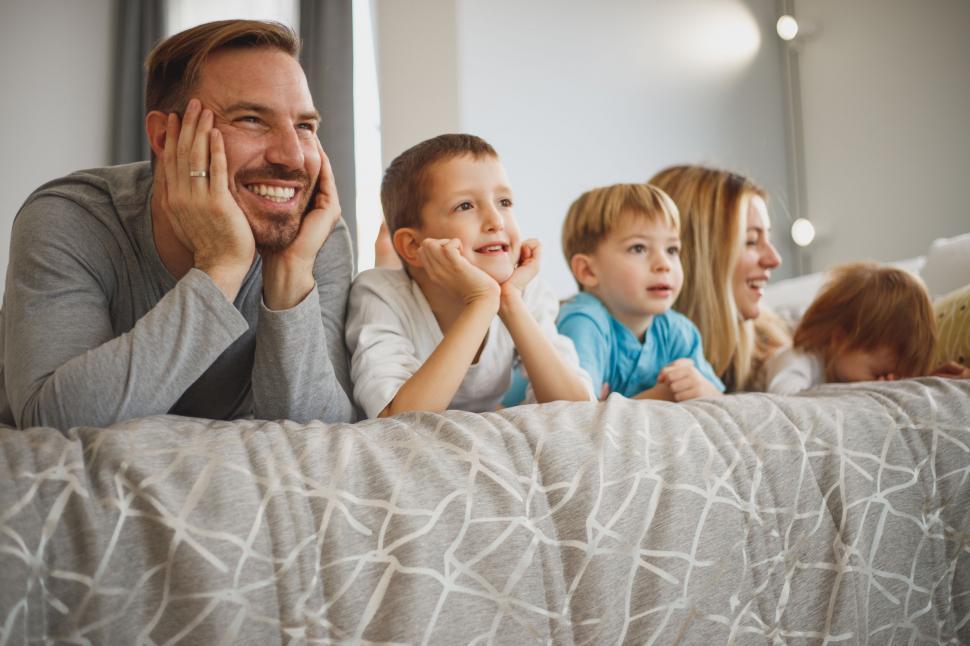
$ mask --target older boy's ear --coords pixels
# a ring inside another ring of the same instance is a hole
[[[420,248],[420,240],[416,232],[413,228],[405,227],[395,231],[392,238],[392,242],[394,249],[407,265],[418,267],[422,266],[418,252]]]
[[[148,113],[145,118],[145,125],[146,131],[150,145],[156,157],[161,158],[164,151],[168,120],[167,114],[159,111],[153,111]]]
[[[570,260],[570,266],[573,274],[577,281],[585,289],[591,288],[596,286],[598,282],[593,261],[587,254],[574,254]]]

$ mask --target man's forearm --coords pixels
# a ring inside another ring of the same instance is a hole
[[[246,321],[233,306],[219,296],[217,287],[200,272],[191,272],[151,310],[135,323],[130,331],[65,360],[51,357],[46,361],[38,359],[45,351],[43,338],[34,331],[17,329],[27,327],[22,323],[6,331],[5,348],[8,396],[17,426],[47,425],[65,430],[76,425],[106,426],[121,420],[168,412],[189,386],[193,384],[228,346],[248,329]],[[32,374],[48,362],[56,367],[44,376]]]

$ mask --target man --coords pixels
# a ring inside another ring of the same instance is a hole
[[[279,24],[251,21],[225,21],[198,26],[163,41],[149,56],[146,95],[146,126],[154,161],[79,172],[46,184],[30,196],[15,220],[0,329],[0,420],[21,427],[44,425],[65,429],[79,425],[104,426],[123,419],[166,413],[221,419],[250,415],[266,419],[349,421],[354,416],[342,328],[352,270],[349,235],[343,223],[331,169],[316,135],[319,119],[297,58],[300,43],[292,32]]]

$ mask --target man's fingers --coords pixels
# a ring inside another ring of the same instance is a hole
[[[190,99],[181,123],[176,151],[177,155],[176,170],[180,177],[189,178],[189,170],[205,170],[203,169],[193,169],[189,167],[191,151],[194,143],[201,105],[198,99]]]
[[[167,118],[165,145],[163,152],[163,157],[162,162],[167,181],[168,190],[175,191],[178,186],[177,167],[177,147],[180,129],[180,123],[178,117],[175,113],[170,113]]]
[[[209,185],[215,194],[228,193],[228,176],[224,142],[221,133],[218,129],[212,128],[209,134],[210,146],[210,156],[209,165],[210,181]]]
[[[203,110],[196,128],[196,135],[193,140],[189,155],[189,162],[188,167],[190,172],[209,172],[210,160],[210,133],[213,129],[213,113],[209,110]],[[206,195],[209,191],[209,177],[194,177],[190,176],[189,188],[192,193]]]
[[[321,158],[321,165],[318,182],[318,192],[316,198],[316,204],[317,208],[335,207],[339,212],[339,200],[331,163],[318,138],[316,140],[316,146]]]

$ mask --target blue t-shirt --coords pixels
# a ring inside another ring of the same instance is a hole
[[[628,328],[614,318],[598,298],[588,293],[582,292],[561,307],[558,324],[559,331],[573,340],[581,365],[589,374],[597,391],[604,382],[609,385],[610,391],[631,397],[655,385],[661,369],[677,359],[687,358],[692,360],[700,373],[722,392],[726,389],[704,356],[701,336],[698,329],[689,318],[672,310],[654,316],[642,344]]]

